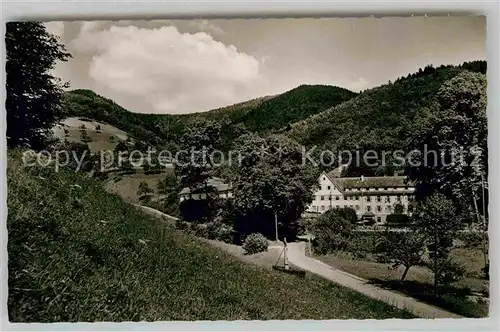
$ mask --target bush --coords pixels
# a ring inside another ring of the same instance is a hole
[[[258,233],[253,233],[248,236],[245,240],[243,244],[243,250],[244,248],[246,254],[253,254],[261,252],[267,251],[268,247],[268,241],[262,234]]]
[[[484,235],[478,232],[463,232],[458,235],[458,239],[464,242],[464,247],[469,248],[473,248],[480,247],[485,239],[484,240]]]
[[[458,263],[448,259],[445,259],[441,262],[439,262],[435,272],[435,278],[437,278],[439,285],[447,286],[461,279],[465,276],[465,268]]]
[[[313,223],[311,232],[314,236],[313,245],[315,251],[320,254],[325,254],[334,252],[338,250],[344,250],[349,244],[354,226],[352,222],[342,217],[342,215],[337,210],[333,209],[328,211],[322,215]]]
[[[387,216],[386,220],[386,224],[392,226],[405,226],[409,224],[410,223],[410,219],[408,215],[403,214],[399,214],[395,213],[396,214],[391,214]]]

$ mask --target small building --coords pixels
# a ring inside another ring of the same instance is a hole
[[[394,209],[399,203],[402,207],[403,213],[409,215],[413,212],[411,203],[414,198],[414,193],[415,189],[412,183],[404,176],[356,177],[340,177],[338,169],[328,173],[325,172],[321,174],[318,180],[319,184],[319,189],[315,192],[313,201],[306,211],[309,215],[316,214],[321,214],[333,208],[341,208],[348,207],[354,209],[359,219],[371,219],[378,223],[384,223],[388,215],[394,213]]]
[[[226,183],[220,178],[213,177],[207,180],[207,186],[212,188],[217,191],[219,197],[224,198],[229,198],[233,196],[232,191],[232,185]],[[204,187],[191,191],[191,189],[186,187],[187,188],[183,188],[179,194],[179,198],[180,202],[189,199],[199,200],[202,199],[206,199],[206,192]]]

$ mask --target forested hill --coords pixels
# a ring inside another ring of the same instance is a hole
[[[206,112],[181,115],[166,115],[133,113],[121,107],[111,100],[100,96],[89,90],[77,90],[66,92],[64,98],[66,116],[86,117],[109,123],[127,132],[133,137],[155,146],[177,145],[184,129],[196,120],[211,120],[220,123],[223,148],[229,149],[237,137],[248,132],[257,132],[264,135],[272,133],[283,133],[304,145],[335,146],[344,149],[361,147],[370,148],[402,148],[405,141],[412,133],[417,122],[419,111],[431,102],[442,83],[452,78],[464,70],[486,73],[486,61],[475,61],[456,66],[427,67],[382,86],[371,89],[358,94],[339,87],[319,85],[303,85],[279,95],[264,97]]]
[[[64,103],[67,116],[75,116],[86,117],[109,123],[129,133],[134,137],[141,140],[147,141],[156,146],[165,144],[166,142],[177,143],[184,128],[194,121],[203,120],[211,120],[219,122],[222,127],[222,142],[225,148],[229,148],[235,138],[246,132],[268,133],[283,128],[292,123],[306,118],[354,97],[356,93],[339,87],[320,85],[303,85],[279,95],[260,98],[218,109],[206,112],[181,115],[142,114],[130,112],[121,107],[111,100],[100,96],[89,90],[78,90],[70,91],[65,94]]]
[[[443,66],[436,68],[429,66],[405,77],[399,78],[393,82],[362,92],[358,96],[325,111],[293,124],[287,135],[304,145],[335,146],[345,149],[361,147],[372,148],[403,148],[406,139],[410,136],[417,121],[417,115],[419,111],[430,103],[443,83],[465,70],[486,73],[486,61],[476,61],[457,66]]]
[[[325,85],[301,85],[301,86],[281,94],[274,96],[269,96],[230,106],[214,110],[208,112],[188,114],[181,117],[189,118],[208,119],[222,121],[228,121],[233,124],[243,125],[248,130],[254,132],[267,132],[283,128],[292,123],[304,119],[350,99],[358,94],[340,87]]]

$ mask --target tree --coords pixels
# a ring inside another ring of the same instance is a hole
[[[153,191],[151,188],[150,189],[148,183],[144,181],[141,181],[138,188],[137,195],[138,195],[140,200],[146,202],[144,203],[148,203],[150,199],[150,194],[154,192]]]
[[[41,147],[52,126],[60,117],[62,110],[60,104],[63,86],[60,81],[50,74],[57,61],[66,61],[70,56],[65,50],[64,46],[58,42],[57,38],[46,31],[42,23],[36,22],[7,22],[5,40],[6,48],[6,88],[7,96],[6,100],[7,120],[7,142],[9,147],[29,144],[33,147]]]
[[[443,272],[446,266],[450,264],[449,254],[453,246],[453,241],[461,227],[460,219],[457,215],[456,209],[452,201],[439,193],[435,193],[418,206],[414,216],[415,220],[415,224],[421,234],[425,235],[426,239],[426,243],[431,261],[430,267],[434,274],[434,291],[436,295],[441,280],[440,276]]]
[[[377,244],[376,251],[379,256],[384,262],[388,262],[392,264],[392,268],[396,269],[402,266],[405,268],[400,280],[403,281],[411,267],[423,263],[423,255],[425,251],[425,238],[426,237],[414,230],[406,232],[400,232],[386,231],[383,236]]]
[[[413,160],[421,164],[408,168],[408,175],[416,184],[416,196],[418,200],[422,200],[439,191],[454,201],[461,214],[472,216],[483,229],[486,244],[488,187],[487,183],[488,165],[487,140],[487,117],[486,113],[487,97],[487,83],[485,75],[466,71],[446,82],[440,88],[435,102],[427,109],[422,110],[422,118],[417,121],[421,127],[410,141],[408,151],[417,150],[421,152],[421,159]],[[482,251],[487,265],[487,249],[484,243]]]
[[[176,165],[176,171],[180,178],[181,183],[184,187],[188,187],[192,191],[207,186],[208,179],[213,175],[214,168],[213,161],[210,157],[219,146],[220,142],[220,125],[215,122],[210,121],[206,122],[196,122],[185,131],[181,139],[180,149],[184,152],[180,153]]]
[[[397,202],[394,206],[394,213],[397,214],[403,214],[404,212],[404,206],[402,204],[398,203]]]
[[[242,235],[246,235],[257,232],[274,239],[276,231],[275,225],[277,221],[279,235],[290,240],[296,236],[299,227],[298,220],[312,199],[312,192],[318,176],[302,163],[302,157],[301,150],[298,144],[291,140],[280,136],[271,136],[265,139],[255,134],[249,134],[241,136],[237,143],[237,149],[241,156],[236,172],[236,178],[233,184],[236,219],[235,230]]]
[[[358,218],[355,210],[351,208],[347,207],[342,208],[338,207],[335,208],[330,211],[335,211],[337,214],[351,223],[355,225],[358,220]]]
[[[334,209],[330,210],[318,217],[316,221],[312,222],[311,232],[314,236],[313,246],[316,252],[323,254],[331,253],[337,250],[345,249],[351,237],[354,226],[353,223],[343,217],[343,213],[339,210]]]
[[[162,202],[164,212],[175,216],[179,215],[179,199],[178,195],[181,189],[179,179],[174,173],[168,172],[164,179],[160,180],[157,185],[157,192],[161,198],[161,204]]]

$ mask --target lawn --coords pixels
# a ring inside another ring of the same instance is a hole
[[[118,197],[105,191],[101,183],[74,173],[64,172],[55,173],[51,169],[23,168],[16,153],[10,150],[7,165],[8,192],[7,207],[9,292],[8,311],[10,322],[59,322],[190,320],[342,319],[355,319],[412,318],[412,314],[314,276],[299,277],[285,274],[243,262],[238,258],[194,237],[177,231],[171,226],[148,216]]]
[[[399,291],[467,317],[487,317],[489,304],[480,297],[478,301],[473,301],[470,296],[487,291],[489,282],[483,278],[480,273],[484,263],[481,251],[476,248],[455,248],[452,252],[452,256],[466,268],[466,277],[447,288],[442,289],[442,299],[436,299],[432,296],[433,290],[432,286],[433,276],[428,267],[418,266],[411,267],[403,283],[399,282],[403,272],[403,266],[396,270],[391,269],[389,265],[368,260],[373,256],[365,255],[366,259],[360,259],[355,255],[349,252],[343,252],[315,257],[318,259],[334,267],[366,279],[377,285]]]

